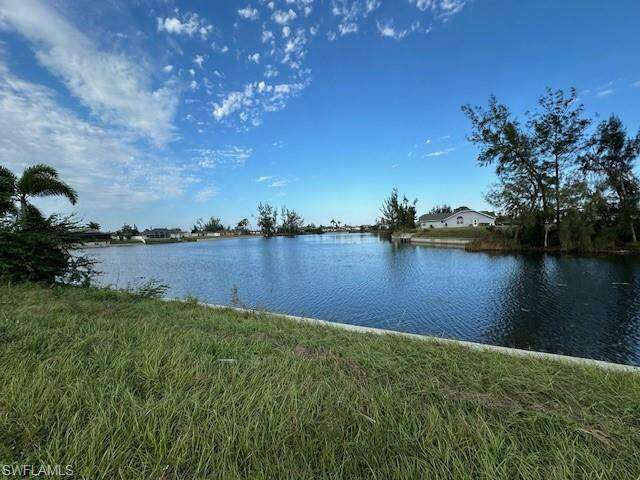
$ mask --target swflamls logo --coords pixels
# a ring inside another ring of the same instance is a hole
[[[67,477],[73,475],[73,467],[70,465],[61,465],[57,464],[53,465],[45,464],[40,465],[28,464],[0,464],[0,473],[2,476],[23,477]]]

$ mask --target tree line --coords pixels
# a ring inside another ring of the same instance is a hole
[[[613,247],[628,242],[636,242],[640,189],[634,166],[640,152],[640,133],[630,137],[620,119],[614,115],[597,123],[585,115],[584,106],[578,102],[576,90],[572,88],[568,91],[547,89],[533,110],[526,113],[523,120],[516,118],[506,106],[491,95],[487,107],[462,106],[462,110],[471,122],[472,130],[468,139],[479,148],[478,163],[483,166],[494,166],[498,179],[486,196],[487,201],[504,214],[505,222],[512,226],[510,235],[522,244],[532,246],[556,246],[570,250],[587,250]]]

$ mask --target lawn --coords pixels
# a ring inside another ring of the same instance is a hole
[[[281,318],[202,307],[195,302],[165,302],[112,291],[64,287],[10,286],[0,286],[0,463],[71,465],[76,476],[95,479],[254,478],[338,478],[637,479],[640,475],[640,377],[635,374],[471,350],[458,346],[413,340],[393,335],[377,336],[300,323]]]
[[[465,238],[478,238],[486,236],[490,233],[486,227],[461,227],[459,228],[435,228],[431,229],[417,230],[414,236],[417,237],[438,238],[442,237]]]

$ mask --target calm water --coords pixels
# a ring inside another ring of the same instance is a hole
[[[88,251],[101,261],[101,283],[122,287],[141,283],[142,278],[154,278],[170,285],[169,296],[180,297],[191,294],[209,303],[230,304],[234,286],[242,304],[271,311],[320,318],[326,320],[486,343],[640,365],[640,262],[632,258],[586,258],[539,255],[470,253],[463,250],[396,245],[372,235],[348,234],[326,234],[291,238],[245,238],[148,246],[112,247]]]

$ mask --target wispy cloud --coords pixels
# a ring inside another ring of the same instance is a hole
[[[282,179],[277,179],[279,180],[275,180],[269,184],[269,187],[272,188],[280,188],[284,187],[290,183],[288,180]]]
[[[426,154],[426,157],[437,157],[445,155],[452,152],[456,150],[455,146],[444,150],[437,151]]]
[[[415,5],[419,10],[423,11],[430,10],[437,16],[445,19],[454,15],[460,12],[468,2],[468,0],[409,0],[409,2]]]
[[[250,20],[257,20],[259,17],[259,13],[257,9],[249,6],[246,7],[237,11],[237,12],[239,16],[245,19]]]
[[[198,203],[204,203],[206,202],[218,194],[217,188],[210,186],[197,191],[194,197],[194,201]]]
[[[262,176],[258,177],[254,180],[256,183],[260,183],[265,182],[270,180],[275,177],[273,176]]]
[[[632,83],[631,82],[631,87],[638,88],[636,87],[640,87],[640,80],[639,80],[637,81],[636,81]]]
[[[194,159],[200,167],[213,168],[219,165],[229,165],[237,167],[242,167],[251,156],[253,152],[252,148],[234,145],[229,145],[219,148],[201,148],[191,150],[196,153]]]
[[[197,180],[185,168],[173,165],[165,158],[145,152],[139,148],[136,136],[90,122],[58,103],[58,94],[49,88],[22,80],[9,72],[5,64],[0,60],[0,132],[0,163],[18,172],[27,166],[37,163],[47,163],[58,169],[62,177],[78,190],[80,197],[79,209],[93,212],[117,208],[127,208],[141,204],[183,195],[189,185]]]
[[[608,96],[614,93],[614,89],[606,89],[598,92],[596,94],[597,97],[603,97]]]
[[[160,17],[157,18],[157,28],[159,32],[165,32],[169,34],[192,36],[199,35],[204,41],[213,30],[213,26],[208,23],[206,19],[200,17],[195,13],[187,12],[180,17],[176,16]]]
[[[37,0],[4,0],[0,5],[0,17],[3,23],[28,39],[40,63],[63,81],[70,92],[90,109],[94,115],[106,122],[112,122],[150,139],[159,144],[163,144],[171,138],[173,130],[172,121],[177,108],[178,96],[174,85],[169,81],[157,88],[153,88],[151,78],[137,63],[120,54],[102,50],[90,39],[68,22],[57,10]]]

